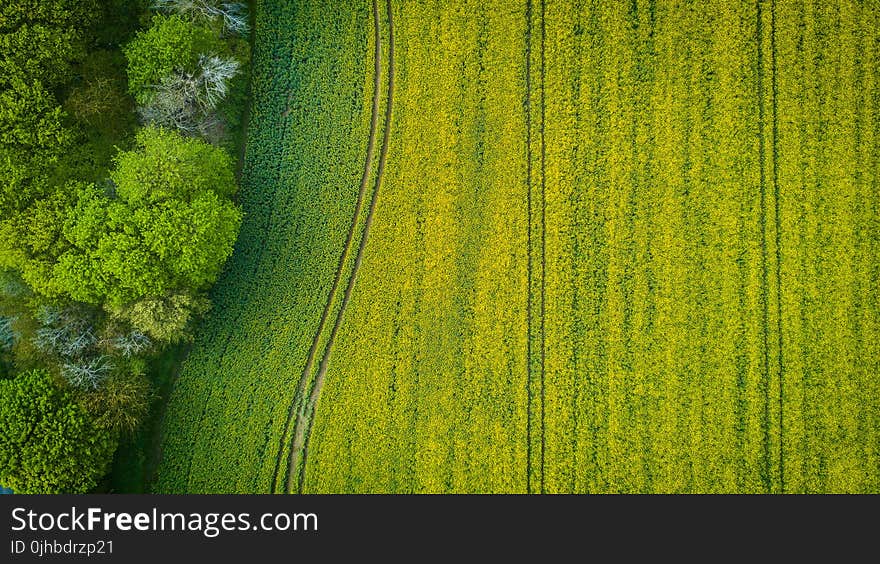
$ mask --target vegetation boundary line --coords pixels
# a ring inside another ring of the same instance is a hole
[[[383,138],[380,150],[374,188],[367,212],[362,234],[352,269],[335,322],[330,335],[313,384],[308,403],[304,406],[302,418],[297,418],[297,428],[294,434],[294,442],[290,452],[287,483],[287,492],[292,491],[291,482],[294,474],[298,472],[297,493],[302,493],[308,449],[315,409],[319,400],[336,337],[352,295],[357,276],[365,251],[370,229],[372,224],[387,160],[392,118],[395,70],[394,51],[394,29],[391,0],[386,0],[386,8],[388,20],[388,76]],[[378,0],[374,0],[375,7]]]
[[[253,85],[253,77],[256,71],[257,49],[257,40],[255,31],[257,26],[257,10],[252,1],[249,5],[251,29],[250,27],[249,43],[252,47],[250,75],[248,79],[248,100],[246,112],[246,120],[250,120],[254,94]],[[246,123],[244,131],[245,135],[241,157],[240,169],[235,172],[239,185],[246,166],[247,149],[249,142]],[[191,345],[178,365],[168,402],[186,363],[192,350]],[[164,455],[165,435],[165,412],[162,416],[161,444],[159,458],[156,463],[156,475],[153,484],[158,477],[158,469],[161,464],[161,459]],[[206,395],[198,421],[203,421],[209,405],[217,386],[212,386]],[[260,247],[257,252],[251,279],[255,279],[266,247]],[[192,474],[193,460],[193,453],[190,453],[186,474],[186,484],[189,485]],[[226,337],[223,349],[224,354],[228,349],[233,337],[233,333],[229,332]],[[273,199],[282,175],[279,168],[275,173],[276,180],[273,191]],[[271,216],[265,221],[265,234],[264,238],[268,237],[272,220]],[[287,133],[287,127],[281,131],[281,141],[283,145]],[[236,325],[242,315],[241,310],[236,317]],[[240,234],[236,244],[236,248],[241,243]],[[241,196],[240,191],[237,195],[239,203]],[[230,268],[228,263],[224,265],[224,269]]]
[[[776,35],[776,0],[771,0],[771,71],[772,105],[772,174],[774,201],[776,272],[777,330],[779,397],[778,401],[779,417],[779,462],[780,492],[784,494],[785,488],[784,457],[784,376],[783,351],[781,256],[780,192],[778,178],[778,139],[779,135],[778,122],[778,77]]]
[[[274,494],[278,488],[278,477],[284,457],[284,446],[290,433],[294,420],[298,420],[295,428],[299,426],[299,420],[302,416],[302,408],[297,415],[297,407],[301,405],[306,393],[310,374],[315,361],[320,339],[324,332],[342,277],[345,265],[351,250],[357,225],[362,211],[374,159],[378,125],[379,103],[381,82],[382,48],[378,4],[378,0],[373,0],[372,5],[374,28],[374,74],[370,130],[365,161],[356,204],[345,242],[328,296],[294,395],[291,401],[284,429],[280,439],[271,489]],[[289,492],[289,485],[285,481],[284,489]]]
[[[527,408],[526,428],[527,440],[526,477],[527,493],[532,493],[531,478],[532,438],[532,430],[531,426],[533,397],[531,377],[532,353],[532,297],[533,267],[532,244],[532,163],[531,114],[531,36],[532,0],[526,0],[526,47],[525,98],[524,102],[526,123],[527,180],[526,184],[527,200],[527,290],[526,294],[527,340],[526,372]]]
[[[546,1],[541,0],[541,49],[540,53],[541,61],[541,122],[540,126],[541,146],[541,285],[540,308],[541,368],[540,377],[541,415],[541,493],[545,493],[545,402],[546,350],[545,331],[546,303],[546,167],[545,116],[546,101],[545,94],[545,57],[546,27],[545,23]]]
[[[528,493],[545,492],[545,374],[546,250],[546,195],[545,92],[545,43],[546,37],[545,20],[546,8],[544,0],[540,0],[540,7],[536,15],[533,0],[528,0],[526,6],[526,89],[525,102],[526,114],[527,178],[527,334],[527,442],[526,484]],[[540,17],[539,31],[540,38],[538,79],[540,83],[539,105],[540,111],[537,135],[540,147],[539,164],[540,183],[535,182],[535,171],[532,164],[533,154],[532,115],[532,71],[533,17]],[[535,465],[540,470],[536,485],[532,483],[532,472]],[[540,440],[535,454],[532,443],[538,432]],[[536,305],[532,303],[534,290],[537,291]],[[536,265],[540,270],[536,280]],[[533,427],[532,421],[533,417],[538,418]],[[536,326],[536,312],[540,317]],[[539,363],[539,367],[532,367],[535,362]],[[539,399],[539,405],[532,406]]]
[[[781,289],[781,243],[780,192],[778,178],[778,76],[776,34],[776,0],[769,0],[769,72],[770,86],[769,115],[765,103],[766,92],[764,82],[768,64],[764,56],[764,0],[757,0],[757,86],[759,122],[759,153],[760,213],[762,267],[762,291],[764,426],[764,479],[767,492],[774,492],[774,470],[778,471],[778,492],[784,492],[784,378]],[[775,383],[778,387],[778,397],[774,408],[777,412],[779,449],[777,462],[772,461],[771,428],[771,401],[772,393],[770,347],[770,326],[771,292],[767,229],[768,197],[767,181],[772,182],[773,212],[773,253],[775,282],[775,324],[776,338],[772,345],[776,356],[775,368],[777,372]],[[769,155],[765,130],[769,126]],[[768,157],[770,169],[769,180],[766,168]]]
[[[173,375],[167,385],[167,391],[163,400],[159,392],[158,411],[155,420],[153,429],[149,437],[150,445],[149,452],[151,456],[146,460],[144,484],[145,493],[153,493],[153,487],[156,483],[158,478],[158,470],[163,456],[166,437],[166,431],[165,420],[168,410],[171,394],[182,372],[184,364],[187,360],[193,347],[192,343],[188,343],[175,366]],[[190,462],[187,473],[187,482],[188,484],[192,463],[192,456]]]
[[[767,246],[766,233],[766,184],[765,160],[766,162],[764,132],[765,118],[763,82],[764,78],[763,43],[763,21],[762,0],[756,0],[757,72],[758,124],[759,178],[759,190],[760,194],[759,209],[759,221],[761,232],[761,318],[763,330],[762,341],[762,369],[763,375],[762,388],[764,399],[763,421],[764,431],[764,444],[763,479],[766,491],[770,493],[772,483],[769,466],[770,453],[769,376],[768,327],[769,320]]]

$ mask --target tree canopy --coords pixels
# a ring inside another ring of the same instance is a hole
[[[136,206],[160,202],[170,199],[190,200],[195,196],[211,191],[224,198],[232,196],[237,189],[234,174],[232,157],[224,150],[199,140],[184,137],[173,131],[148,126],[137,134],[134,150],[122,152],[117,156],[115,170],[111,172],[111,178],[116,186],[116,193],[125,201]]]
[[[237,190],[233,156],[218,146],[230,139],[220,108],[241,65],[242,51],[227,34],[247,19],[242,7],[230,4],[209,18],[179,12],[182,5],[152,5],[179,14],[146,17],[148,0],[0,0],[0,465],[0,482],[22,493],[84,492],[93,489],[107,468],[119,434],[133,432],[148,413],[152,399],[147,359],[168,343],[188,338],[190,320],[211,307],[206,292],[231,254],[241,221],[241,212],[231,199]],[[188,107],[196,103],[192,129],[160,128],[144,104],[178,113],[181,105],[156,104],[157,85],[164,85]]]
[[[72,71],[71,64],[85,55],[87,28],[90,17],[97,9],[97,2],[93,0],[4,0],[0,5],[0,87],[14,78],[30,81],[38,78],[51,88],[69,79]]]
[[[128,61],[128,71],[129,89],[139,103],[144,104],[148,102],[152,94],[151,87],[159,85],[162,79],[177,70],[194,71],[200,55],[227,50],[212,30],[176,15],[167,16],[158,15],[153,18],[151,27],[139,33],[126,47],[124,51]]]
[[[23,373],[10,380],[0,380],[0,482],[19,493],[84,493],[94,488],[107,469],[117,441],[111,432],[95,426],[89,415],[75,400],[73,394],[55,386],[46,371],[38,370]]]
[[[62,109],[58,107],[53,97],[38,81],[27,83],[19,79],[14,79],[9,88],[0,90],[0,213],[5,215],[23,208],[30,202],[46,194],[45,176],[49,168],[58,161],[63,152],[70,146],[72,136],[62,123],[64,116]]]
[[[0,266],[17,268],[34,291],[47,297],[65,297],[81,302],[118,308],[146,297],[159,297],[173,290],[202,289],[216,279],[222,265],[231,253],[242,215],[233,204],[208,191],[190,200],[170,199],[151,206],[135,208],[120,200],[113,199],[92,184],[78,190],[75,204],[66,208],[64,194],[42,201],[13,220],[0,223],[0,232],[7,241],[0,249]]]

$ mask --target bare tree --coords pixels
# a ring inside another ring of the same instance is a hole
[[[51,325],[58,322],[61,318],[62,314],[62,310],[56,307],[43,305],[38,308],[35,314],[37,320],[44,325]]]
[[[199,117],[199,109],[195,103],[195,99],[187,96],[186,84],[179,85],[178,75],[169,75],[155,88],[156,92],[148,105],[138,108],[138,112],[142,122],[176,130],[188,135],[194,135],[197,131],[197,124]]]
[[[229,81],[238,73],[240,66],[239,62],[233,58],[225,58],[215,55],[202,55],[199,60],[199,66],[200,72],[196,78],[197,84],[194,94],[198,104],[204,111],[214,110],[227,94]]]
[[[147,350],[152,344],[152,340],[142,332],[137,330],[134,330],[129,333],[124,335],[118,336],[111,340],[111,346],[123,356],[128,357],[139,354]]]
[[[240,2],[221,2],[214,0],[153,0],[153,8],[157,10],[172,12],[197,20],[213,22],[220,21],[225,32],[230,34],[245,35],[249,30],[247,11],[247,6]]]
[[[18,317],[12,317],[0,316],[0,349],[7,349],[12,347],[18,340],[20,336],[13,326]]]
[[[26,293],[29,290],[19,276],[12,272],[0,269],[0,296],[14,298]]]
[[[96,390],[107,377],[114,367],[107,356],[102,355],[96,357],[64,363],[61,367],[61,375],[72,385],[80,388]]]
[[[159,85],[154,87],[155,93],[149,104],[138,109],[143,122],[177,130],[188,135],[202,135],[216,125],[217,119],[213,112],[228,92],[228,83],[238,72],[240,65],[234,58],[225,58],[215,55],[202,55],[199,59],[196,72],[178,71],[163,78]]]
[[[92,323],[88,318],[81,316],[71,309],[62,310],[55,308],[43,307],[37,313],[37,318],[43,325],[36,331],[32,341],[41,350],[69,358],[81,356],[93,348],[98,342]]]

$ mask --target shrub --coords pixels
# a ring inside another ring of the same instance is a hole
[[[166,297],[156,298],[146,298],[114,312],[115,317],[124,320],[158,341],[166,343],[175,343],[188,339],[187,327],[191,319],[207,312],[210,306],[208,300],[202,296],[194,295],[187,293],[178,293]]]

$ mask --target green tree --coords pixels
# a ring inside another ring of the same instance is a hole
[[[75,135],[64,126],[65,116],[55,96],[64,91],[75,76],[74,63],[83,59],[91,36],[90,25],[95,19],[98,0],[4,0],[0,5],[0,217],[6,217],[48,194],[48,190],[57,180],[60,158],[68,153]],[[60,180],[70,177],[62,174]]]
[[[94,488],[107,470],[116,446],[116,439],[113,433],[94,424],[87,411],[78,404],[72,394],[55,386],[46,371],[37,370],[20,374],[12,379],[0,381],[0,482],[19,493],[84,493]]]
[[[116,157],[116,167],[111,176],[120,198],[135,206],[155,203],[169,199],[191,200],[195,196],[210,191],[224,198],[231,197],[237,189],[233,169],[233,160],[226,151],[197,139],[187,138],[173,131],[148,126],[137,133],[135,150],[122,152]]]
[[[5,53],[0,59],[0,80],[7,82],[17,79],[29,81],[38,79],[49,85],[58,85],[69,81],[73,75],[73,63],[82,59],[85,54],[85,45],[82,32],[75,28],[57,28],[40,25],[30,25],[26,24],[11,32],[0,34],[0,53]]]
[[[30,81],[38,79],[51,88],[66,82],[72,77],[71,64],[83,58],[90,33],[89,23],[95,20],[94,16],[98,7],[96,0],[4,0],[0,5],[0,88],[14,78]]]
[[[53,270],[59,256],[72,247],[63,234],[63,225],[75,200],[69,190],[61,190],[36,202],[22,211],[0,220],[0,267],[17,271],[25,282],[38,294],[49,297],[61,296],[62,290],[55,284]]]
[[[174,292],[203,289],[215,281],[224,262],[231,254],[241,221],[241,213],[233,203],[208,189],[188,199],[171,198],[141,207],[113,197],[93,185],[71,184],[10,218],[0,221],[0,268],[11,268],[18,271],[33,290],[43,296],[53,298],[65,297],[76,301],[117,309],[148,297],[162,297]],[[204,178],[220,173],[211,171],[200,174]],[[219,175],[231,178],[231,169]],[[211,159],[203,162],[203,166],[213,166]],[[200,177],[197,170],[192,177]]]
[[[72,135],[63,125],[64,114],[52,95],[37,81],[29,83],[15,78],[8,89],[0,90],[0,214],[5,216],[14,211],[22,209],[38,198],[48,194],[46,175],[51,166],[57,162],[65,150],[70,146]]]
[[[4,0],[0,5],[0,32],[5,32],[19,27],[28,23],[39,23],[61,27],[70,27],[80,25],[84,22],[89,21],[89,16],[95,13],[97,6],[97,0]]]
[[[45,89],[39,81],[29,82],[13,80],[10,88],[0,91],[0,150],[22,157],[35,151],[54,159],[70,140],[70,133],[65,130],[62,124],[64,114],[52,95]]]
[[[91,187],[80,192],[77,204],[69,209],[64,224],[64,238],[71,246],[57,258],[51,272],[51,281],[43,287],[59,291],[73,300],[118,308],[149,296],[165,296],[169,291],[204,288],[215,281],[224,262],[230,256],[241,220],[241,213],[230,201],[221,199],[210,190],[189,202],[175,199],[140,208],[133,208],[121,200],[114,200],[96,188]]]
[[[230,202],[209,191],[194,197],[192,201],[170,200],[151,206],[142,207],[134,212],[134,224],[140,232],[144,246],[155,257],[164,264],[173,278],[180,281],[178,288],[202,289],[216,281],[224,262],[231,254],[241,220],[241,212]]]
[[[194,72],[200,55],[210,53],[226,53],[226,49],[216,33],[205,27],[198,25],[179,16],[172,16],[155,16],[149,29],[138,33],[135,37],[124,49],[128,64],[129,89],[139,104],[147,104],[152,96],[151,87],[158,85],[162,78],[177,70]]]
[[[114,316],[125,321],[160,342],[167,343],[174,343],[186,340],[188,336],[186,331],[188,324],[193,317],[204,314],[210,307],[209,301],[205,297],[186,292],[181,292],[162,297],[149,297],[119,309],[113,312]]]

